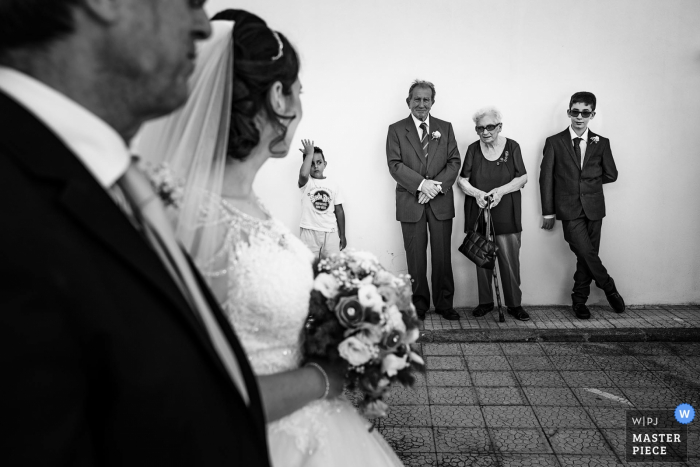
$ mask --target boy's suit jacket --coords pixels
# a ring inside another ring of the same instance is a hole
[[[460,169],[461,162],[451,123],[429,116],[429,143],[427,160],[423,155],[419,136],[411,114],[406,118],[389,126],[386,147],[387,160],[390,173],[396,181],[396,220],[403,222],[417,222],[424,213],[425,206],[418,201],[418,187],[424,178],[442,182],[442,193],[428,202],[437,220],[453,219],[455,215],[452,186],[455,182]],[[433,139],[431,135],[437,131],[442,135],[439,139]]]
[[[246,406],[217,355],[206,332],[157,255],[106,192],[66,146],[45,125],[4,93],[0,93],[0,125],[5,133],[0,141],[0,211],[3,217],[0,239],[0,363],[5,381],[0,408],[5,429],[0,446],[5,465],[142,466],[181,466],[268,465],[264,415],[256,381],[241,347],[211,293],[199,278],[201,287],[236,356],[248,388],[251,406]]]
[[[543,216],[555,214],[558,220],[571,220],[580,217],[583,212],[588,219],[597,220],[605,218],[605,205],[602,184],[614,182],[619,175],[611,152],[609,139],[595,134],[589,130],[589,139],[583,161],[583,169],[578,163],[568,128],[562,132],[547,139],[544,148],[539,180]],[[598,143],[591,139],[598,136]]]

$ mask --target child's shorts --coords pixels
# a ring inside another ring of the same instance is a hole
[[[318,257],[327,256],[340,251],[340,240],[337,231],[330,232],[326,232],[300,228],[300,240]]]

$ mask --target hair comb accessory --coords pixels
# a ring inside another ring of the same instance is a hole
[[[272,31],[273,36],[274,36],[278,43],[278,52],[275,56],[271,58],[272,62],[277,60],[283,56],[283,43],[279,35],[276,31]]]

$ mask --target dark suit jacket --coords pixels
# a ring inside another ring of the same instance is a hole
[[[611,152],[609,139],[595,134],[589,129],[589,136],[582,169],[577,160],[568,128],[562,132],[546,139],[539,180],[543,215],[555,214],[558,220],[570,220],[578,218],[583,212],[588,219],[599,220],[605,216],[605,204],[602,184],[614,182],[619,175]],[[599,140],[596,144],[590,139],[599,136]]]
[[[435,197],[429,204],[436,218],[440,220],[452,219],[455,215],[452,186],[455,182],[460,169],[460,157],[451,123],[430,116],[429,125],[430,137],[427,160],[423,155],[419,136],[412,117],[410,116],[389,126],[386,147],[387,160],[390,173],[396,181],[396,220],[403,222],[417,222],[423,214],[425,207],[418,202],[418,187],[423,179],[430,179],[442,182],[443,193]],[[442,136],[438,139],[432,139],[432,133],[438,130]]]
[[[0,232],[0,362],[4,381],[0,406],[4,428],[0,443],[3,465],[138,466],[268,466],[264,417],[255,379],[242,350],[208,288],[203,287],[214,313],[237,355],[251,399],[250,408],[245,405],[215,351],[205,331],[157,256],[96,180],[54,134],[16,102],[0,92],[0,210],[3,218]]]

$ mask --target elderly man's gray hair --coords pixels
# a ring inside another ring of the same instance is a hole
[[[428,81],[416,79],[414,80],[409,89],[408,96],[406,99],[406,102],[409,103],[412,96],[413,89],[417,87],[420,88],[431,89],[431,101],[435,102],[435,97],[436,93],[434,84]]]
[[[482,108],[475,112],[472,118],[475,124],[483,117],[489,115],[493,116],[496,120],[496,123],[502,123],[502,115],[500,111],[496,107],[492,106],[488,106]]]

